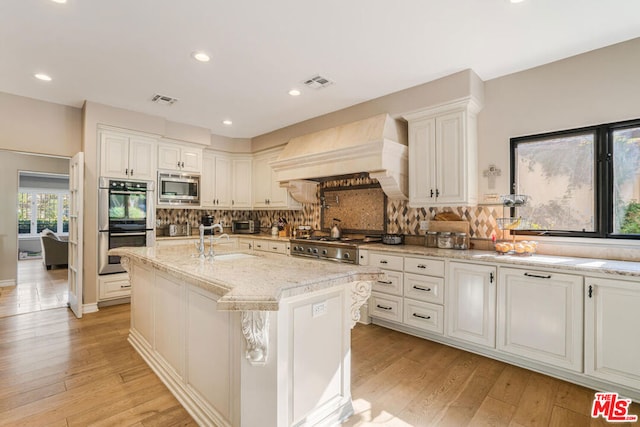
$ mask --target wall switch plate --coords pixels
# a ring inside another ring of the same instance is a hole
[[[327,305],[326,301],[325,301],[313,304],[312,305],[312,317],[315,318],[323,315],[327,313]]]
[[[429,226],[429,221],[427,220],[423,220],[425,221],[420,221],[420,230],[428,230]]]

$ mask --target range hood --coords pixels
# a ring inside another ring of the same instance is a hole
[[[406,127],[386,114],[381,114],[373,117],[291,139],[279,156],[271,165],[281,186],[288,188],[294,198],[302,202],[308,202],[311,194],[315,197],[316,179],[366,172],[372,178],[377,179],[386,195],[392,199],[407,200],[408,149],[406,139]]]

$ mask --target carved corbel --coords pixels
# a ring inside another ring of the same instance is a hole
[[[360,319],[360,309],[365,302],[367,301],[371,294],[372,283],[369,281],[359,281],[351,283],[351,327],[352,329]]]
[[[126,272],[130,273],[130,258],[121,256],[120,259],[120,263],[123,268]]]
[[[253,365],[265,365],[268,356],[269,332],[269,316],[267,311],[242,311],[241,317],[242,332],[246,341],[246,359]]]

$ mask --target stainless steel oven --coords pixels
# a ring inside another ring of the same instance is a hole
[[[101,177],[99,181],[98,219],[98,271],[100,275],[125,272],[120,263],[120,257],[108,255],[109,249],[126,246],[141,247],[155,245],[154,229],[155,221],[154,193],[155,183],[151,181],[136,181],[112,179]]]

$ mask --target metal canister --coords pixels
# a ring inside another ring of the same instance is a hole
[[[426,235],[425,244],[427,247],[434,248],[438,247],[438,243],[437,238],[438,233],[435,231],[427,231]]]
[[[439,248],[443,248],[448,249],[453,248],[453,241],[451,232],[439,232],[437,236],[437,242],[438,240],[437,247]]]

